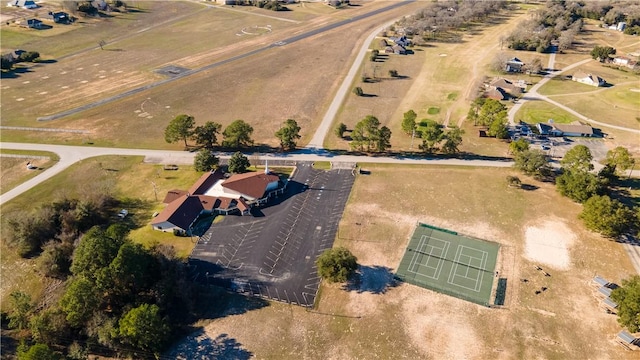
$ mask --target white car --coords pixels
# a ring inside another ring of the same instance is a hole
[[[120,211],[117,216],[123,219],[128,215],[128,211],[129,210],[124,209],[120,210]]]

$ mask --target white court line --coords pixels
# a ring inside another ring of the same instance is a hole
[[[441,242],[444,246],[442,247],[435,247],[427,241],[435,238],[426,237],[426,235],[422,235],[418,244],[417,248],[412,257],[412,259],[407,270],[407,272],[437,280],[441,273],[443,266],[444,258],[448,251],[451,242],[446,240],[438,239],[434,239]],[[438,261],[438,265],[434,267],[428,265],[429,260],[434,254],[434,249],[441,250],[440,256],[437,257]],[[429,269],[435,270],[434,274],[430,276],[421,273],[416,270],[416,265]],[[425,256],[425,253],[428,257],[425,264],[418,264],[416,258],[420,255]],[[429,252],[427,255],[425,249],[425,245],[429,248]]]
[[[484,276],[485,268],[488,257],[488,253],[485,251],[463,245],[458,245],[456,252],[454,260],[455,266],[452,268],[448,278],[448,283],[468,290],[472,290],[475,292],[479,292]],[[471,280],[474,278],[468,278],[468,273],[470,266],[470,259],[481,259],[481,265],[479,268],[477,277],[475,279],[475,283],[474,288],[470,288],[454,282],[456,277],[460,277]],[[466,270],[465,276],[462,276],[457,273],[458,266],[460,265],[459,259],[460,260],[462,256],[468,257],[469,261],[466,265]],[[482,253],[482,258],[473,257],[462,253],[462,249],[469,249],[478,252]]]

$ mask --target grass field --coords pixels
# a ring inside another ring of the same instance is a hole
[[[488,169],[371,165],[366,166],[371,173],[357,178],[340,227],[335,246],[347,246],[358,258],[361,274],[358,284],[348,291],[339,285],[322,285],[318,308],[311,311],[275,303],[239,316],[231,316],[215,319],[205,326],[204,338],[214,338],[222,332],[259,358],[297,359],[302,352],[309,358],[370,358],[373,353],[381,358],[488,359],[536,358],[551,359],[603,358],[632,359],[636,356],[609,341],[620,329],[614,317],[601,310],[587,282],[597,273],[613,282],[628,276],[634,271],[622,247],[585,230],[576,219],[580,206],[560,196],[551,184],[540,183],[507,169]],[[490,309],[414,286],[394,283],[391,279],[417,222],[422,221],[442,227],[458,229],[470,235],[501,243],[497,270],[508,279],[505,309]],[[570,248],[571,264],[567,270],[546,269],[553,275],[549,278],[542,277],[525,254],[527,245],[524,234],[528,228],[539,223],[543,219],[555,219],[576,235],[579,241]],[[507,175],[516,175],[539,189],[528,191],[509,188],[505,179]],[[549,288],[543,295],[535,295],[533,289],[543,285]],[[519,283],[520,278],[530,278],[529,284]]]
[[[528,101],[522,105],[519,111],[515,116],[516,120],[521,120],[530,123],[538,123],[542,122],[546,123],[550,119],[557,123],[569,123],[580,120],[580,119],[567,112],[564,110],[544,101]]]
[[[401,125],[403,113],[411,109],[418,114],[417,121],[427,118],[446,124],[460,125],[465,117],[484,76],[490,72],[490,65],[496,53],[500,51],[500,44],[497,40],[502,33],[506,33],[517,26],[518,22],[528,16],[526,10],[520,10],[498,15],[483,24],[472,24],[473,31],[461,32],[462,43],[433,43],[426,47],[414,47],[414,54],[403,56],[391,55],[382,62],[372,63],[366,57],[360,69],[361,73],[371,76],[375,67],[377,75],[386,76],[389,69],[394,69],[408,78],[401,80],[385,80],[373,83],[362,83],[361,78],[357,76],[352,86],[360,86],[366,94],[373,94],[373,97],[358,97],[352,94],[348,96],[335,120],[335,124],[342,122],[350,129],[366,115],[373,114],[385,125],[391,129],[393,134],[391,140],[394,150],[409,150],[411,146],[411,137],[402,134]],[[349,149],[348,142],[330,135],[325,140],[326,148]],[[376,47],[380,39],[375,39],[371,46]],[[414,150],[417,145],[414,141]]]
[[[3,116],[3,125],[41,126],[92,130],[90,140],[97,145],[157,148],[181,148],[180,144],[170,145],[164,142],[163,131],[167,123],[179,113],[188,113],[195,117],[198,124],[213,120],[225,125],[236,119],[244,119],[254,127],[254,140],[259,144],[276,145],[275,132],[284,119],[294,118],[302,128],[301,145],[309,140],[333,94],[348,68],[347,60],[359,45],[344,41],[345,31],[357,38],[380,23],[399,16],[419,4],[410,5],[314,37],[310,39],[267,51],[262,54],[213,69],[77,115],[44,124],[35,122],[40,102],[50,98],[51,92],[33,99],[20,95],[31,86],[42,81],[40,70],[12,80],[2,101],[3,114],[16,116]],[[219,11],[232,12],[231,19],[242,15],[247,26],[272,24],[272,33],[239,42],[235,27],[231,35],[235,43],[222,47],[217,42],[209,49],[194,53],[176,52],[182,59],[155,57],[140,64],[127,64],[128,69],[99,70],[93,64],[119,64],[114,60],[105,62],[106,58],[68,59],[49,65],[62,66],[68,60],[70,69],[83,68],[81,72],[73,71],[74,76],[87,73],[88,78],[78,79],[79,86],[86,86],[86,92],[80,92],[77,97],[84,96],[84,100],[75,100],[73,96],[66,97],[72,102],[91,101],[112,92],[146,83],[160,76],[151,72],[148,62],[160,60],[191,68],[274,42],[290,34],[388,5],[386,2],[366,3],[340,11],[332,11],[302,23],[280,22],[243,11],[217,9],[198,12],[195,16],[210,16],[211,24],[217,24],[215,16]],[[122,44],[138,44],[139,48],[134,51],[128,47],[123,52],[111,51],[109,57],[146,56],[142,39],[149,39],[149,48],[157,44],[152,39],[153,34],[178,27],[181,22],[166,24],[166,30],[155,28],[114,44],[114,48],[125,48]],[[2,131],[2,140],[42,142],[34,133],[9,131]],[[55,133],[47,142],[77,144],[83,141],[81,137]],[[183,31],[173,37],[179,42],[186,43],[190,35]],[[300,87],[300,77],[303,73],[305,86]],[[95,50],[96,56],[106,56],[100,50]],[[60,93],[76,91],[71,86]],[[54,104],[61,108],[70,104]],[[217,32],[213,27],[207,33]],[[204,42],[211,36],[202,36]]]

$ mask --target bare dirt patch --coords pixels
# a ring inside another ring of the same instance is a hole
[[[570,249],[575,240],[575,235],[562,222],[550,220],[535,226],[530,226],[525,229],[526,246],[525,255],[529,260],[549,265],[558,270],[567,270],[571,267]]]

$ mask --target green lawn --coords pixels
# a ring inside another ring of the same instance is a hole
[[[524,103],[518,112],[515,116],[515,119],[524,121],[528,123],[546,123],[550,118],[556,123],[569,123],[580,120],[578,118],[552,104],[542,101],[529,101]]]

